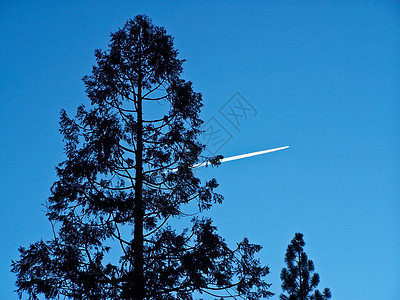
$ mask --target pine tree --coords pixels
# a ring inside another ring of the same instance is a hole
[[[191,216],[186,229],[179,230],[173,226],[187,218],[186,209],[195,209],[198,214],[224,199],[214,191],[218,185],[215,179],[203,182],[195,176],[191,166],[207,158],[200,156],[205,146],[198,142],[202,121],[199,117],[202,101],[201,94],[193,90],[192,83],[181,78],[183,60],[178,59],[178,52],[173,46],[173,38],[161,27],[153,25],[148,17],[140,15],[126,22],[125,27],[112,34],[108,51],[95,50],[96,63],[91,75],[83,78],[91,107],[78,106],[76,117],[71,119],[65,111],[61,112],[60,129],[65,141],[66,160],[57,167],[58,180],[53,184],[47,207],[47,215],[53,227],[54,238],[48,241],[41,240],[26,247],[20,247],[20,259],[12,263],[12,271],[16,273],[19,297],[27,294],[33,300],[42,295],[49,299],[63,298],[76,299],[192,299],[194,292],[216,296],[240,296],[248,300],[272,295],[263,277],[269,273],[268,268],[261,265],[254,255],[262,248],[244,240],[231,249],[218,234],[210,219]],[[220,157],[210,158],[215,166]]]
[[[283,268],[281,272],[282,290],[288,294],[280,294],[280,300],[324,300],[332,298],[329,288],[325,288],[323,294],[316,288],[320,282],[319,274],[314,272],[315,269],[313,261],[308,259],[307,255],[303,249],[305,245],[303,238],[303,234],[297,232],[288,247],[285,256],[285,262],[288,268]]]

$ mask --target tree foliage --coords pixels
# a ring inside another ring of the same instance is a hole
[[[285,262],[288,268],[283,268],[281,272],[282,290],[288,294],[280,294],[280,300],[324,300],[332,298],[329,288],[325,288],[323,294],[316,288],[320,282],[319,274],[314,272],[315,269],[313,261],[308,259],[307,255],[302,248],[306,245],[303,239],[303,234],[297,233],[288,246],[285,257]]]
[[[53,227],[54,239],[47,241],[42,240],[25,247],[20,247],[20,259],[12,263],[12,270],[17,276],[17,291],[21,298],[25,293],[32,299],[39,299],[40,294],[49,299],[63,297],[73,299],[192,299],[194,292],[210,295],[255,299],[272,295],[263,277],[269,273],[268,268],[261,265],[255,255],[261,248],[245,239],[231,249],[218,234],[210,219],[189,215],[186,210],[195,208],[197,213],[210,209],[213,204],[222,202],[223,197],[214,191],[218,185],[215,179],[203,182],[195,176],[191,166],[208,158],[201,156],[205,146],[198,142],[202,121],[199,117],[202,101],[201,94],[194,91],[191,82],[180,78],[183,60],[178,58],[178,52],[173,46],[173,38],[161,27],[153,25],[148,17],[140,15],[126,22],[125,27],[112,34],[108,51],[95,50],[96,63],[91,74],[83,78],[91,104],[88,109],[83,105],[79,107],[75,118],[70,118],[65,111],[61,111],[60,130],[64,137],[66,158],[57,168],[58,179],[51,188],[47,215]],[[191,219],[185,229],[179,230],[173,226],[186,218]]]

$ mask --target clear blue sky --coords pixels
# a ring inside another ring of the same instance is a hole
[[[292,144],[290,149],[266,155],[227,163],[219,168],[198,170],[200,177],[216,176],[220,183],[220,192],[225,195],[225,203],[209,211],[221,233],[231,245],[246,235],[252,242],[263,244],[260,259],[272,269],[268,279],[277,300],[281,291],[279,276],[286,248],[296,231],[305,234],[306,253],[312,258],[321,277],[320,288],[331,287],[334,299],[398,299],[398,285],[400,281],[400,184],[400,4],[396,1],[194,1],[182,3],[177,1],[46,1],[0,1],[0,188],[1,192],[0,299],[14,299],[14,275],[9,272],[11,259],[18,257],[17,247],[50,236],[50,226],[43,212],[42,204],[49,195],[49,188],[56,179],[54,167],[64,159],[62,139],[58,132],[59,111],[64,108],[73,115],[78,104],[87,103],[81,78],[92,70],[94,48],[106,48],[110,33],[122,26],[127,19],[139,14],[148,14],[155,24],[164,26],[174,37],[182,58],[186,58],[184,78],[193,81],[195,89],[202,92],[204,100],[203,119],[216,121],[225,128],[231,138],[219,152],[227,156]],[[236,128],[222,115],[224,105],[238,91],[254,109]]]

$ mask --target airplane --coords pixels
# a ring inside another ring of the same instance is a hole
[[[233,156],[221,159],[220,162],[221,163],[250,157],[260,155],[269,153],[286,149],[292,146],[284,146],[282,147],[274,148],[270,149],[253,152],[250,153]],[[197,168],[210,165],[213,164],[209,161],[204,162],[200,163],[199,163],[192,166],[192,168]],[[172,172],[176,172],[177,170],[178,169],[174,169],[170,171]]]
[[[254,156],[260,155],[277,151],[286,149],[290,147],[291,146],[284,146],[282,147],[281,147],[270,149],[253,152],[250,153],[233,156],[221,159],[220,162],[226,162]],[[206,166],[211,164],[210,160],[206,162],[204,162],[197,164],[193,165],[192,168],[196,168]]]

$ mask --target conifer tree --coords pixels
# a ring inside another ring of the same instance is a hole
[[[183,60],[178,58],[178,52],[173,45],[173,38],[161,27],[153,25],[147,16],[140,15],[127,21],[124,27],[112,34],[108,51],[95,50],[96,63],[91,74],[83,78],[91,104],[89,108],[83,105],[79,107],[75,118],[70,118],[65,110],[61,112],[60,131],[64,136],[66,159],[57,168],[58,179],[51,188],[47,215],[53,227],[54,238],[48,241],[41,240],[26,247],[20,247],[20,258],[11,265],[17,277],[17,292],[21,298],[25,293],[32,299],[39,299],[40,294],[49,299],[192,299],[194,292],[217,297],[223,296],[256,299],[272,295],[263,277],[269,273],[268,268],[261,265],[255,255],[261,248],[245,239],[231,249],[218,234],[210,219],[188,215],[186,210],[196,208],[197,213],[210,209],[213,204],[222,202],[223,197],[214,191],[218,185],[215,179],[203,182],[195,176],[191,166],[207,158],[200,156],[205,146],[198,142],[202,121],[199,117],[202,101],[201,94],[193,90],[192,83],[181,78]],[[190,218],[186,229],[179,230],[172,226],[186,218]],[[213,164],[218,164],[219,157],[210,158]]]
[[[305,243],[303,239],[303,234],[297,232],[286,250],[285,261],[287,268],[283,268],[281,272],[282,288],[285,294],[280,295],[280,300],[324,300],[332,298],[329,288],[325,288],[323,294],[316,288],[320,282],[319,274],[314,272],[315,269],[313,261],[308,259],[307,255],[304,250]]]

